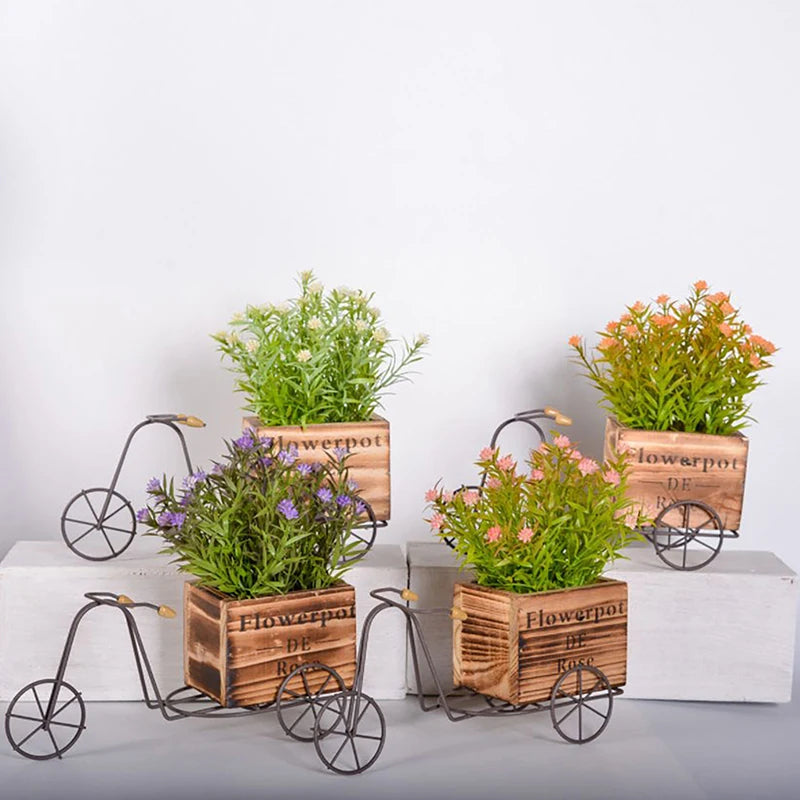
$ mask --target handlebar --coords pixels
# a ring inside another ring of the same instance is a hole
[[[426,614],[442,614],[447,613],[454,620],[462,621],[466,620],[468,615],[463,610],[455,606],[449,607],[439,607],[424,609],[411,609],[395,600],[385,596],[385,593],[395,594],[407,602],[414,602],[418,601],[419,597],[417,593],[407,588],[399,589],[392,587],[384,587],[370,591],[370,596],[379,601],[395,607],[410,615]]]
[[[87,592],[84,596],[89,600],[99,605],[105,605],[119,608],[123,607],[132,608],[143,607],[155,610],[159,616],[166,618],[176,618],[176,611],[167,605],[158,605],[147,602],[134,602],[129,596],[122,594],[118,595],[110,592]]]
[[[201,419],[195,416],[180,413],[176,414],[173,413],[169,414],[157,414],[147,415],[146,419],[151,422],[161,422],[165,423],[172,422],[179,424],[197,428],[205,427],[206,423]]]

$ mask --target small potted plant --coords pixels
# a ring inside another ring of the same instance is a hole
[[[433,512],[428,521],[436,535],[453,543],[462,568],[472,569],[476,582],[455,584],[454,605],[458,612],[454,619],[453,667],[454,683],[516,705],[547,700],[561,675],[580,664],[602,671],[612,686],[623,686],[626,678],[627,634],[627,584],[600,577],[608,562],[618,557],[622,548],[640,536],[631,529],[640,519],[624,495],[628,467],[626,455],[614,456],[602,466],[582,453],[561,433],[531,453],[527,471],[519,472],[513,458],[487,446],[476,463],[487,478],[482,488],[448,492],[435,487],[425,495]]]
[[[230,330],[213,335],[222,354],[229,359],[237,377],[237,389],[246,396],[246,409],[254,415],[244,418],[244,427],[275,439],[282,448],[294,443],[303,462],[324,461],[326,453],[340,447],[350,451],[349,472],[379,520],[390,519],[390,422],[376,414],[387,391],[399,381],[409,380],[409,367],[421,359],[428,337],[419,334],[412,343],[404,340],[399,350],[382,322],[380,310],[373,305],[373,295],[343,287],[326,292],[310,271],[300,273],[300,296],[279,305],[252,305],[233,317]]]
[[[138,520],[165,540],[165,552],[174,556],[181,569],[198,579],[184,585],[184,681],[228,708],[272,702],[284,678],[300,663],[320,662],[335,670],[346,683],[352,680],[355,668],[355,596],[353,587],[342,581],[358,543],[347,539],[364,510],[362,502],[349,486],[345,454],[311,465],[301,462],[294,447],[283,448],[249,430],[227,446],[227,455],[208,472],[201,470],[186,478],[178,491],[171,480],[153,478],[147,486],[150,504],[138,512]]]
[[[628,448],[632,453],[628,493],[642,504],[645,513],[671,529],[691,532],[703,527],[737,531],[740,522],[749,442],[740,432],[750,420],[749,396],[761,383],[761,373],[771,366],[770,357],[777,350],[771,342],[753,333],[724,292],[710,293],[705,281],[696,282],[688,299],[681,303],[661,294],[651,306],[637,301],[618,319],[608,323],[592,353],[578,335],[569,340],[586,375],[602,394],[604,407],[610,412],[606,425],[605,454]]]

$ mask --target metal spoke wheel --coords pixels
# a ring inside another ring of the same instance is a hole
[[[384,715],[374,699],[358,691],[347,691],[332,696],[322,706],[317,717],[314,733],[314,744],[318,755],[327,768],[340,774],[357,774],[365,771],[378,759],[385,743],[386,729]]]
[[[723,526],[719,516],[713,508],[704,502],[693,500],[681,500],[673,503],[662,510],[656,519],[654,527],[646,533],[653,543],[655,551],[659,558],[674,569],[690,571],[699,569],[710,563],[720,551],[723,543]]]
[[[552,690],[550,705],[551,720],[557,733],[568,742],[579,744],[587,743],[598,737],[605,729],[610,719],[613,707],[613,692],[609,683],[602,671],[590,665],[576,665],[562,674]]]
[[[8,740],[14,750],[29,759],[40,760],[59,758],[77,741],[85,727],[85,706],[80,694],[70,685],[62,681],[57,688],[55,679],[44,679],[29,684],[19,691],[7,708],[5,718],[5,729]]]
[[[61,517],[62,536],[69,549],[84,559],[94,561],[103,561],[113,559],[126,550],[133,540],[136,529],[136,522],[134,512],[130,502],[123,495],[105,488],[95,488],[87,490],[83,490],[70,500]],[[110,494],[110,499],[105,514],[101,512]]]
[[[334,669],[320,663],[309,663],[297,667],[283,681],[278,691],[276,706],[278,720],[286,734],[299,741],[310,742],[314,740],[314,730],[320,710],[333,692],[339,693],[345,691],[344,681]]]

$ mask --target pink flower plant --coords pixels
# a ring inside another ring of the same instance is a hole
[[[506,455],[498,460],[497,463],[498,468],[504,471],[511,471],[515,467],[515,463],[513,459],[510,455]]]
[[[524,543],[528,543],[534,535],[532,530],[528,527],[524,527],[518,532],[517,536],[518,540]]]
[[[628,542],[642,537],[633,530],[645,522],[633,505],[624,494],[629,459],[622,455],[615,455],[601,466],[598,462],[581,454],[565,435],[556,434],[551,445],[531,451],[527,470],[518,472],[511,456],[500,457],[496,450],[490,450],[476,464],[483,473],[482,490],[465,488],[457,492],[437,491],[430,505],[432,509],[430,524],[436,535],[453,543],[462,568],[472,568],[479,585],[521,593],[551,590],[592,583]]]
[[[498,526],[492,526],[487,530],[486,535],[486,540],[489,542],[494,542],[498,541],[502,533],[502,529]]]
[[[598,463],[594,460],[589,458],[582,458],[578,464],[578,468],[582,475],[586,476],[593,474],[598,471],[599,467]]]

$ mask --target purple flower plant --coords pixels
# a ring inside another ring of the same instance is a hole
[[[271,466],[273,463],[273,458],[269,456],[265,456],[260,459],[260,460],[263,465],[267,467]]]
[[[235,448],[246,451],[251,450],[254,446],[255,442],[254,442],[252,433],[249,429],[240,437],[232,442]]]
[[[143,507],[137,511],[136,517],[137,521],[141,522],[145,522],[149,517],[150,511],[148,507]]]
[[[305,463],[301,463],[296,468],[298,472],[305,477],[306,477],[312,474],[313,470],[312,465]]]
[[[273,441],[272,437],[266,436],[260,436],[259,441],[262,447],[267,448],[271,448]]]
[[[161,482],[157,477],[153,477],[147,482],[146,489],[148,493],[159,493],[161,489]]]
[[[164,512],[158,516],[157,522],[161,528],[175,527],[180,530],[184,523],[186,518],[186,514],[182,512]]]
[[[333,498],[333,493],[328,487],[322,487],[316,492],[316,496],[324,503],[329,503]]]
[[[299,518],[299,513],[292,502],[290,498],[286,498],[277,504],[277,510],[288,520]]]
[[[223,465],[219,463],[214,463],[214,465],[212,469],[212,473],[215,475],[220,475],[223,473],[224,469]]]
[[[191,490],[199,483],[201,483],[206,480],[208,476],[206,472],[202,469],[186,477],[183,480],[182,485],[184,489]]]
[[[186,519],[186,513],[180,512],[173,512],[172,517],[172,524],[179,530],[181,529]]]
[[[298,454],[296,448],[291,450],[291,448],[287,450],[282,450],[278,455],[278,459],[284,464],[289,466],[293,465],[298,458]]]
[[[345,458],[349,452],[348,448],[342,447],[335,447],[332,452],[337,459],[341,461]]]
[[[343,508],[349,506],[351,502],[351,498],[347,495],[341,494],[336,497],[336,501],[337,505]]]
[[[186,507],[192,500],[194,496],[192,492],[186,492],[181,498],[179,502],[182,507]]]
[[[358,489],[358,483],[353,480],[348,480],[347,484],[348,490],[349,488],[352,492]]]
[[[356,513],[359,515],[363,514],[366,510],[366,505],[360,500],[356,502],[355,509]]]

